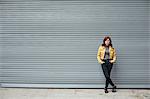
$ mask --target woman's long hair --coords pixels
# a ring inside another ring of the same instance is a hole
[[[107,37],[104,37],[102,46],[106,46],[105,43],[105,42],[108,38],[110,41],[109,46],[113,47],[111,39],[109,36],[105,36]]]

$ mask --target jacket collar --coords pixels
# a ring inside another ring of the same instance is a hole
[[[110,45],[109,48],[109,53],[111,51],[112,47]],[[104,45],[103,48],[105,50],[106,50]]]

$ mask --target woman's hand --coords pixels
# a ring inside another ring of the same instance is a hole
[[[106,62],[102,61],[102,65],[103,64]]]
[[[111,60],[108,62],[113,63]]]

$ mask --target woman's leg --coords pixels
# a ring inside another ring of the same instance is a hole
[[[107,66],[108,72],[109,77],[110,77],[111,71],[113,64],[111,62],[109,66]],[[109,83],[110,82],[106,79],[105,85],[107,85],[104,87],[108,87]]]
[[[106,78],[105,87],[107,88],[109,86],[109,82]],[[109,76],[110,78],[110,74],[111,70],[109,68],[108,71]]]
[[[111,70],[113,65],[109,64],[111,63],[105,62],[106,63],[102,64],[102,68],[104,75],[106,79],[105,88],[107,88],[109,83],[113,86],[114,86],[114,84],[111,79],[110,76]]]

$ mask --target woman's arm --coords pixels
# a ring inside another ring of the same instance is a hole
[[[116,55],[116,51],[114,47],[114,49],[113,60],[110,60],[111,64],[112,63],[116,62],[117,56]]]
[[[98,62],[101,64],[105,63],[106,62],[102,61],[100,57],[102,57],[99,55],[101,55],[100,51],[101,47],[101,45],[98,50],[97,57]]]

